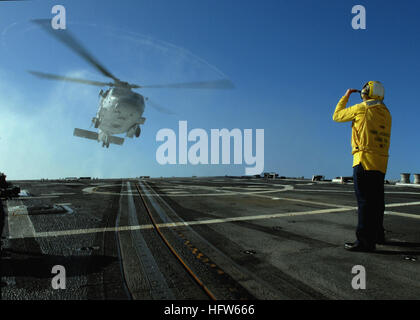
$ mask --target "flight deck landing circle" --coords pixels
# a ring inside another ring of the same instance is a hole
[[[176,187],[172,187],[171,191],[159,192],[146,192],[141,194],[144,195],[154,197],[166,196],[173,197],[190,197],[213,196],[229,196],[262,194],[266,194],[289,191],[295,188],[291,185],[279,185],[274,188],[273,186],[266,186],[262,185],[257,188],[249,188],[234,186],[236,187],[223,187],[217,186],[213,187],[194,185],[177,185]],[[121,196],[139,196],[138,192],[133,190],[131,191],[115,192],[107,190],[107,188],[122,186],[122,184],[118,183],[116,184],[107,184],[91,186],[83,189],[83,193],[88,194],[116,195]],[[202,190],[202,192],[198,191],[197,193],[191,193],[191,189],[198,190]]]

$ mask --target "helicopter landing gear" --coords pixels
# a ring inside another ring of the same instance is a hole
[[[92,123],[96,129],[97,128],[99,127],[99,119],[97,117],[93,117],[95,118],[92,118]]]
[[[99,141],[100,141],[104,142],[102,143],[102,147],[104,147],[109,148],[110,140],[110,139],[108,135],[103,133],[102,131],[99,135]]]
[[[137,124],[133,126],[127,131],[126,136],[130,138],[133,138],[134,134],[137,137],[139,137],[141,132],[140,126]]]

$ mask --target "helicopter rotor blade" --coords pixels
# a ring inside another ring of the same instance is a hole
[[[226,79],[210,81],[179,83],[156,85],[148,85],[144,86],[122,82],[110,72],[97,60],[93,56],[68,30],[54,30],[51,26],[51,21],[48,19],[33,19],[32,22],[38,25],[53,37],[68,47],[90,64],[103,75],[112,79],[115,81],[115,86],[129,87],[133,89],[140,88],[165,88],[188,89],[233,89],[234,85],[230,80]],[[103,86],[95,81],[90,81],[81,79],[77,80],[70,80],[65,77],[44,74],[38,73],[37,75],[45,78],[84,83]]]
[[[146,98],[147,105],[149,105],[158,111],[162,113],[173,115],[177,114],[176,113],[166,108],[161,106],[153,101],[152,101],[148,98]]]
[[[81,57],[93,66],[100,72],[105,76],[113,79],[118,82],[120,80],[111,73],[89,53],[79,41],[67,30],[54,30],[51,26],[51,21],[48,19],[33,19],[32,21],[42,27],[45,31],[58,40],[67,46],[75,52]]]
[[[223,80],[207,81],[199,82],[177,83],[172,84],[154,85],[150,85],[140,86],[140,88],[168,88],[191,89],[232,89],[236,87],[234,85],[230,80],[226,79],[221,79]]]
[[[63,81],[80,83],[85,84],[99,86],[101,87],[106,86],[112,86],[115,84],[113,83],[109,83],[97,81],[88,80],[84,79],[69,77],[57,75],[46,73],[35,71],[27,71],[31,74],[38,77],[46,79]]]

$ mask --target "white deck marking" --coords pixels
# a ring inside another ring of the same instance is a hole
[[[200,220],[196,220],[184,222],[174,222],[157,224],[161,228],[171,228],[183,226],[224,223],[239,221],[247,221],[279,218],[310,215],[330,213],[336,213],[356,210],[358,207],[344,206],[340,207],[307,211],[268,214],[226,218]],[[83,234],[110,232],[117,232],[150,229],[154,226],[148,223],[147,225],[140,225],[100,228],[81,229],[43,232],[35,232],[32,225],[32,231],[28,232],[25,237],[35,238],[48,237],[71,236]],[[409,214],[405,213],[390,211],[386,211],[386,215],[400,216],[402,217],[409,218],[420,219],[420,215]],[[408,203],[395,203],[387,205],[387,208],[392,207],[407,206],[420,205],[420,202],[412,202]],[[282,198],[283,200],[300,201],[300,199]],[[23,236],[9,236],[10,239],[20,238]]]
[[[19,194],[20,197],[25,197],[29,196],[29,194],[27,190],[23,189],[22,189]]]
[[[331,207],[343,208],[352,209],[356,207],[351,206],[347,206],[335,204],[332,204],[323,202],[319,202],[307,200],[298,199],[294,198],[282,197],[276,197],[260,194],[253,193],[252,196],[267,198],[273,200],[283,200],[287,201],[298,202],[316,205]]]
[[[8,221],[9,237],[14,239],[19,238],[32,238],[36,236],[36,232],[27,211],[27,207],[23,204],[21,200],[7,200],[5,210],[8,217]]]
[[[212,224],[229,222],[255,220],[268,219],[287,217],[317,214],[349,211],[349,208],[332,208],[328,209],[324,209],[309,211],[281,213],[275,214],[259,215],[238,217],[214,219],[202,220],[198,221],[176,222],[156,224],[161,228],[171,228],[183,226],[193,225]],[[68,236],[104,232],[128,231],[148,229],[154,228],[152,224],[148,224],[146,225],[123,226],[119,227],[97,228],[83,229],[69,230],[45,232],[37,232],[31,237],[49,237]]]
[[[387,204],[386,207],[394,207],[407,206],[420,205],[420,201],[418,201],[416,202],[400,203],[395,203]]]
[[[190,221],[184,222],[176,222],[158,224],[162,228],[168,228],[189,225],[209,224],[256,220],[329,213],[345,212],[358,209],[357,207],[285,197],[277,197],[271,193],[275,193],[294,190],[298,191],[333,192],[344,192],[353,193],[354,191],[331,189],[332,190],[322,189],[294,189],[293,185],[282,185],[284,184],[273,185],[265,184],[266,188],[260,188],[265,185],[261,183],[247,183],[254,185],[245,187],[237,186],[226,187],[212,186],[188,185],[180,186],[168,186],[160,191],[168,190],[168,193],[152,193],[144,192],[143,195],[150,197],[158,197],[164,195],[171,197],[233,196],[252,196],[276,200],[290,201],[322,206],[332,208],[307,211],[267,214],[248,216]],[[15,202],[8,203],[9,235],[9,239],[20,238],[71,236],[75,235],[95,233],[129,231],[154,228],[152,225],[136,225],[105,228],[96,228],[42,232],[36,232],[30,219],[27,213],[26,205],[25,207],[19,199],[19,203]],[[129,190],[119,193],[103,191],[98,191],[98,189],[115,186],[120,184],[102,184],[82,189],[84,193],[108,194],[124,196],[139,196],[137,192]],[[392,211],[385,211],[386,215],[393,215],[407,218],[420,219],[420,215],[411,214]],[[415,202],[403,203],[392,203],[385,206],[389,208],[420,205],[420,201]],[[38,197],[26,197],[21,200],[31,198],[54,198],[60,195],[71,194],[75,193],[52,193],[48,194],[44,194]],[[214,193],[191,193],[192,190],[202,190],[211,191]],[[391,192],[385,193],[420,194],[415,192]],[[70,205],[70,203],[60,204],[63,205]]]
[[[391,211],[385,211],[386,216],[387,215],[390,215],[404,217],[409,218],[420,219],[420,215],[418,215],[406,213]]]
[[[324,189],[294,189],[294,191],[307,192],[327,192],[344,193],[354,193],[354,190],[342,190],[330,189],[332,190]]]
[[[354,193],[354,190],[347,190],[329,189],[294,189],[294,191],[305,192],[326,192],[345,193]],[[385,191],[385,194],[411,194],[420,195],[420,192],[415,192],[393,191]]]
[[[150,197],[150,196],[154,197],[165,196],[165,195],[173,197],[191,197],[214,196],[219,196],[242,195],[251,195],[269,193],[273,193],[289,191],[295,188],[291,185],[281,185],[282,189],[267,189],[267,188],[262,191],[255,190],[245,191],[225,190],[221,191],[219,187],[197,186],[189,186],[183,191],[179,194],[175,193],[142,193],[142,195]],[[104,191],[97,191],[98,187],[88,187],[83,189],[83,193],[94,194],[121,195],[140,196],[134,192],[135,193],[123,193]],[[215,193],[191,193],[191,189],[202,189],[212,191]],[[247,188],[239,187],[228,187],[234,189],[247,190]],[[173,192],[179,192],[177,190]]]
[[[143,268],[143,270],[150,284],[151,294],[154,299],[162,299],[167,300],[176,299],[157,264],[155,259],[141,232],[132,232],[131,236],[133,240],[131,240],[140,262]],[[133,196],[129,196],[127,199],[127,212],[121,213],[128,215],[128,223],[135,225],[139,225],[139,222]],[[132,194],[131,183],[127,180],[126,185],[128,193]]]
[[[42,199],[57,198],[60,196],[56,195],[49,195],[47,196],[28,196],[22,197],[22,200],[31,199]]]
[[[69,195],[74,195],[77,193],[49,193],[47,194],[41,194],[41,196],[54,196]]]

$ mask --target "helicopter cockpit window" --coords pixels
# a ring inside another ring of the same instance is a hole
[[[115,95],[120,95],[125,93],[125,90],[121,88],[113,88],[112,90],[112,94]]]
[[[109,89],[105,91],[102,89],[101,90],[99,94],[101,97],[106,98],[110,90]]]

